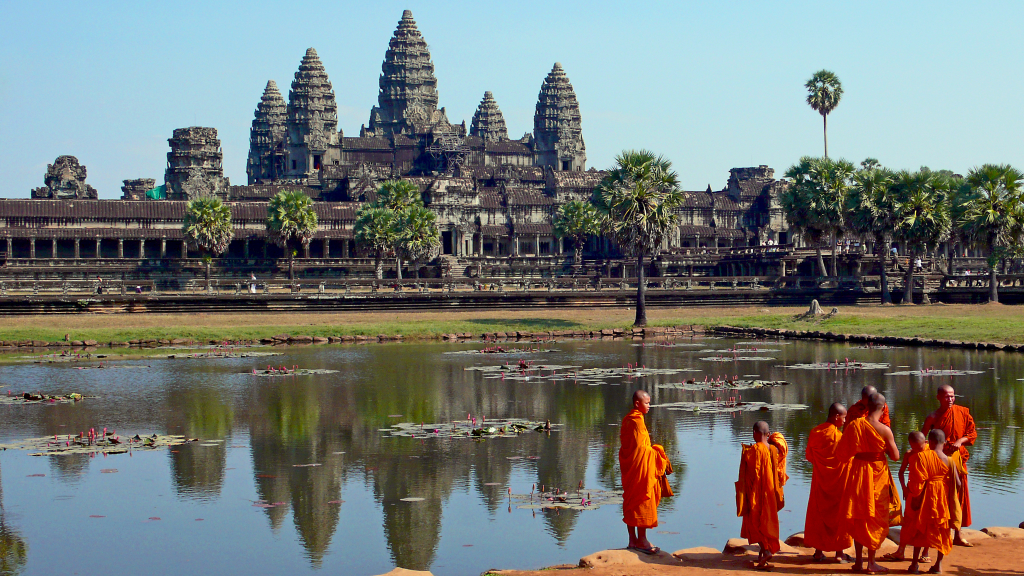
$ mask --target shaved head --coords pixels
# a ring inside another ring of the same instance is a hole
[[[953,393],[955,393],[954,388],[949,385],[943,384],[938,387],[937,392],[938,395],[943,395]]]
[[[649,400],[650,398],[649,394],[645,391],[641,390],[637,390],[633,393],[632,400],[634,402],[642,401]]]
[[[881,411],[886,405],[886,400],[883,395],[878,393],[874,393],[868,398],[870,410],[870,413],[874,414],[873,413]]]
[[[923,433],[919,431],[915,430],[908,434],[908,441],[912,444],[920,444],[925,443],[926,439]]]
[[[847,408],[841,403],[837,402],[832,404],[829,408],[828,413],[828,419],[831,420],[836,417],[847,413]]]
[[[936,396],[942,410],[949,410],[956,402],[954,388],[948,385],[942,385],[938,387]]]
[[[938,445],[944,444],[946,440],[946,436],[945,432],[941,429],[937,428],[933,428],[928,434],[928,438],[929,442]]]
[[[770,428],[767,422],[763,421],[757,421],[753,426],[753,432],[761,434],[767,436],[770,432]]]
[[[869,399],[871,395],[879,393],[875,387],[869,385],[862,388],[861,395],[862,399]]]

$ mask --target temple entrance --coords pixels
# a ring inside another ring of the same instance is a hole
[[[450,231],[443,231],[441,235],[442,237],[442,253],[445,255],[453,255],[453,233]]]

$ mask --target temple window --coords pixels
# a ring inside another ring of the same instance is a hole
[[[292,170],[298,169],[297,168],[297,161],[293,159],[291,163],[292,165]]]
[[[562,161],[562,170],[565,171],[569,171],[570,169],[570,162],[568,161]]]
[[[314,155],[314,162],[313,160],[314,168],[315,170],[319,170],[321,167],[321,156],[319,155]]]

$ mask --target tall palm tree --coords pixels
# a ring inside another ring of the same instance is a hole
[[[926,252],[929,245],[936,245],[948,236],[951,222],[948,197],[954,185],[953,179],[942,173],[924,170],[913,173],[902,171],[895,174],[891,188],[894,200],[894,211],[896,219],[895,235],[907,249],[907,266],[903,304],[913,304],[913,280],[914,272],[913,257]]]
[[[399,257],[399,279],[401,279],[401,258],[408,259],[415,271],[416,279],[419,279],[419,263],[434,258],[439,254],[441,246],[441,237],[436,221],[436,214],[421,205],[408,208],[401,214],[400,231],[397,245]]]
[[[821,251],[822,240],[829,241],[832,251],[831,277],[838,276],[835,243],[844,228],[847,198],[855,170],[853,164],[845,160],[805,157],[787,171],[785,176],[792,180],[792,185],[780,195],[779,201],[791,227],[803,234],[805,238],[815,244],[820,269],[823,276],[828,276]]]
[[[377,197],[375,204],[379,207],[384,207],[396,211],[401,211],[413,206],[423,206],[422,197],[418,187],[412,182],[405,180],[388,180],[381,183],[376,193]]]
[[[582,254],[585,244],[589,237],[598,234],[600,230],[600,219],[596,210],[591,203],[577,200],[573,200],[559,207],[554,218],[554,230],[556,235],[561,238],[568,238],[573,242],[574,252],[574,264],[579,267],[582,263]]]
[[[892,304],[892,299],[888,284],[886,260],[888,255],[892,237],[892,231],[896,224],[894,210],[894,199],[891,192],[893,173],[885,168],[873,168],[859,171],[853,176],[853,182],[847,204],[848,208],[847,225],[854,232],[864,236],[871,235],[874,239],[875,251],[879,258],[880,268],[881,304]]]
[[[624,251],[636,257],[638,281],[635,326],[644,326],[647,322],[646,315],[644,261],[648,254],[654,256],[660,251],[665,237],[677,220],[676,208],[682,203],[683,195],[679,189],[677,172],[673,171],[669,160],[646,150],[627,150],[617,156],[616,163],[593,192],[593,204],[603,219],[603,225],[615,238]]]
[[[366,205],[357,212],[354,233],[356,242],[366,247],[374,254],[375,262],[375,277],[382,280],[383,272],[382,260],[394,252],[399,240],[401,220],[396,212],[387,208],[370,205]]]
[[[230,208],[223,203],[220,198],[213,196],[204,196],[187,202],[182,231],[187,243],[192,247],[199,250],[204,255],[206,284],[208,291],[210,287],[210,269],[212,257],[219,255],[226,251],[234,236]]]
[[[294,269],[293,262],[295,253],[291,246],[293,242],[299,243],[303,248],[308,246],[318,227],[318,218],[313,206],[313,201],[305,194],[298,190],[289,191],[283,190],[270,199],[268,206],[268,217],[266,223],[267,230],[271,237],[288,253],[289,261],[289,279],[294,282]]]
[[[823,119],[824,149],[824,156],[828,158],[827,143],[827,117],[838,105],[843,94],[843,90],[840,80],[833,72],[824,69],[815,73],[805,84],[808,91],[807,102],[810,107],[821,115]]]
[[[986,164],[970,170],[966,180],[970,187],[970,194],[966,200],[960,222],[969,236],[989,254],[988,260],[990,281],[989,302],[998,303],[997,265],[1000,259],[1013,252],[1019,240],[1022,226],[1022,187],[1024,183],[1024,174],[1009,165]]]

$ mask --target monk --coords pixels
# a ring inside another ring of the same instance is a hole
[[[760,548],[755,568],[762,570],[771,570],[772,566],[768,562],[780,549],[778,512],[784,505],[783,486],[785,482],[779,448],[768,441],[771,435],[767,422],[759,421],[753,425],[754,445],[743,445],[738,479],[736,483],[737,499],[737,515],[743,518],[740,536],[752,544],[758,544]]]
[[[909,538],[916,531],[918,519],[918,513],[911,508],[906,479],[907,472],[914,464],[921,453],[930,449],[926,437],[919,431],[914,430],[908,434],[909,451],[905,452],[898,475],[905,501],[907,505],[902,516],[899,546],[896,552],[884,555],[882,559],[888,561],[905,561],[905,551],[909,544]],[[927,546],[919,555],[914,550],[913,562],[929,562]]]
[[[872,394],[879,393],[875,387],[869,385],[862,388],[861,395],[861,399],[850,407],[847,414],[846,423],[858,418],[863,417],[867,415],[869,411],[869,399]],[[879,421],[891,429],[891,422],[888,405],[883,408],[883,414]]]
[[[916,459],[911,469],[908,490],[911,500],[909,507],[913,508],[918,517],[912,533],[908,537],[910,542],[914,547],[914,559],[907,572],[919,575],[919,551],[921,547],[934,547],[937,553],[936,562],[928,571],[932,574],[940,574],[942,559],[952,550],[951,532],[952,524],[952,513],[950,503],[956,504],[956,491],[959,481],[959,477],[946,454],[941,450],[946,441],[945,433],[936,427],[929,432],[928,440],[931,450],[923,451]]]
[[[812,478],[805,522],[804,545],[815,550],[813,558],[816,562],[825,562],[825,552],[835,552],[835,562],[843,562],[845,558],[843,551],[853,545],[853,539],[840,529],[840,513],[839,506],[848,470],[848,464],[837,460],[835,452],[841,438],[848,410],[840,403],[834,403],[829,408],[827,421],[811,430],[807,441],[806,458],[812,465]]]
[[[890,429],[879,421],[887,401],[878,393],[869,396],[869,415],[847,422],[836,450],[837,459],[849,464],[848,480],[840,502],[842,532],[853,538],[856,554],[856,561],[852,571],[862,573],[883,573],[888,571],[875,562],[875,554],[887,537],[889,526],[889,505],[892,498],[891,489],[891,475],[886,460],[886,455],[892,460],[899,460],[899,452]],[[866,569],[863,558],[864,548],[868,549]]]
[[[623,490],[623,521],[627,526],[629,534],[628,548],[651,556],[660,552],[660,548],[652,546],[646,536],[647,529],[658,526],[657,507],[663,495],[673,496],[665,477],[673,470],[662,445],[652,445],[643,417],[650,410],[650,395],[639,389],[632,396],[633,408],[623,419],[620,430],[620,445],[619,458]]]
[[[944,432],[946,439],[942,449],[957,470],[959,477],[958,499],[962,517],[954,519],[954,545],[970,547],[970,543],[963,539],[960,528],[972,525],[969,495],[967,462],[970,455],[966,446],[972,446],[977,438],[975,423],[967,407],[955,405],[956,398],[953,386],[943,385],[938,388],[937,395],[939,406],[937,410],[926,417],[921,432],[928,433],[933,429],[939,429]]]

